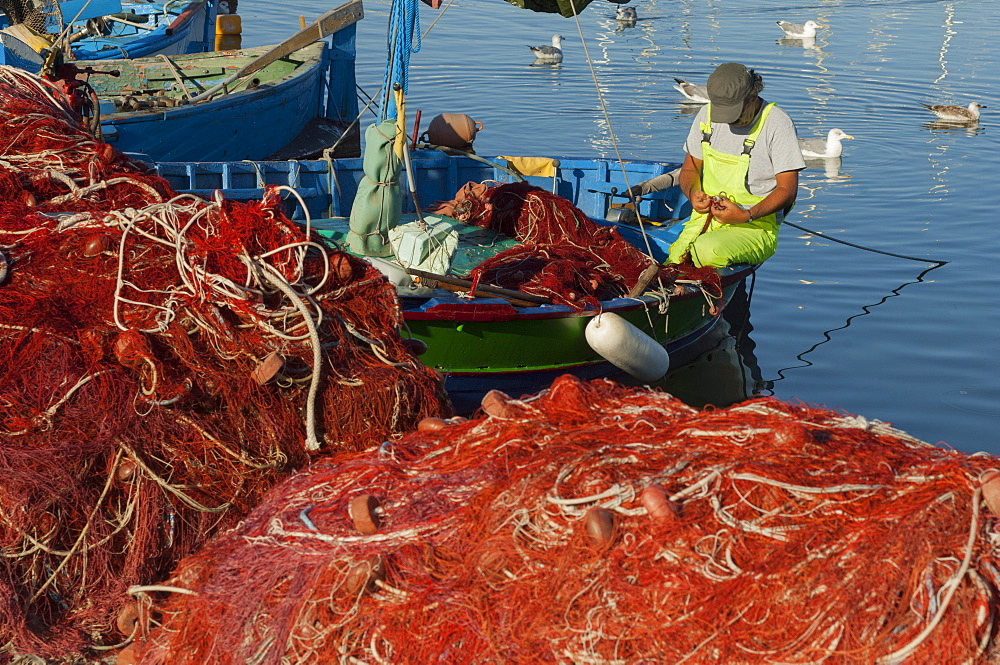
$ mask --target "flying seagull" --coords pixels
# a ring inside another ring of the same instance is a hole
[[[842,139],[853,139],[854,137],[845,133],[840,128],[834,128],[829,131],[826,139],[819,138],[805,139],[800,139],[799,144],[803,157],[808,158],[832,158],[841,156],[843,147],[841,143]]]
[[[815,37],[817,28],[824,27],[811,20],[809,20],[804,23],[793,23],[785,21],[776,21],[777,25],[782,29],[787,36],[797,38],[804,38]]]
[[[969,122],[978,121],[980,114],[979,109],[987,107],[976,102],[972,102],[967,107],[963,107],[951,105],[933,105],[921,104],[935,114],[941,119],[956,122]]]
[[[710,101],[708,95],[706,85],[699,85],[682,80],[678,78],[674,78],[676,85],[672,86],[689,100],[696,103],[707,103]]]
[[[547,45],[541,46],[530,46],[528,47],[538,60],[542,60],[550,62],[562,62],[563,54],[561,47],[563,37],[557,34],[552,37],[551,46]]]

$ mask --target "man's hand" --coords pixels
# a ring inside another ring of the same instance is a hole
[[[707,213],[712,202],[711,198],[704,192],[700,190],[693,190],[690,194],[689,199],[694,210],[699,213]]]
[[[728,224],[735,224],[746,223],[749,217],[749,213],[738,205],[723,195],[720,195],[712,207],[713,216],[716,221]]]

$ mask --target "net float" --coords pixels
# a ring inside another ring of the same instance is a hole
[[[482,399],[481,404],[484,412],[491,416],[506,419],[514,418],[514,410],[509,404],[511,398],[506,393],[492,388]]]
[[[611,543],[614,537],[615,525],[615,517],[613,513],[606,509],[596,507],[588,510],[585,517],[585,525],[587,534],[595,545],[601,546],[605,546]]]
[[[995,515],[1000,517],[1000,470],[996,469],[987,469],[980,474],[979,479],[982,491],[983,499],[989,511]]]
[[[419,421],[417,427],[418,431],[429,432],[439,431],[445,428],[449,423],[443,419],[432,417],[426,417]]]
[[[381,581],[385,579],[385,565],[381,555],[372,555],[352,565],[349,569],[342,588],[350,595],[356,595],[374,586],[376,581]]]
[[[346,253],[341,252],[331,254],[330,259],[330,265],[331,271],[341,283],[349,281],[353,275],[353,267],[347,257]]]
[[[116,618],[116,627],[121,634],[127,637],[131,636],[136,631],[140,618],[140,608],[138,604],[133,602],[126,605],[120,610]]]
[[[662,522],[670,519],[679,515],[680,511],[680,505],[676,502],[670,501],[663,489],[655,485],[650,485],[643,489],[640,495],[640,501],[647,512],[655,521]]]
[[[467,418],[460,416],[454,416],[454,417],[447,419],[446,422],[451,425],[461,424],[469,421]]]
[[[131,483],[135,478],[136,472],[138,468],[136,462],[130,459],[123,459],[116,469],[116,478],[123,483]]]
[[[505,573],[507,565],[507,560],[503,553],[496,550],[490,549],[482,552],[478,557],[476,565],[477,572],[488,581],[496,583],[507,579]]]
[[[83,255],[88,258],[97,256],[111,249],[112,245],[112,239],[106,234],[96,234],[88,238],[83,250]]]
[[[35,519],[35,524],[38,533],[45,534],[50,534],[55,529],[59,522],[58,518],[51,512],[46,511],[42,511]]]
[[[380,507],[380,502],[376,497],[366,494],[354,498],[350,503],[349,512],[354,525],[357,531],[365,535],[370,535],[377,532],[381,524],[381,517],[378,511]]]
[[[284,368],[285,361],[282,355],[276,352],[272,352],[266,357],[258,365],[251,373],[252,377],[258,385],[264,385],[267,383]]]

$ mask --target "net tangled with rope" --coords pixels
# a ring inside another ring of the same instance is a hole
[[[213,534],[235,524],[272,485],[309,460],[309,451],[355,451],[411,430],[422,417],[451,415],[439,375],[421,364],[399,332],[402,319],[393,285],[367,263],[325,245],[283,215],[280,189],[269,189],[261,202],[244,203],[179,195],[110,146],[97,142],[44,81],[14,69],[0,66],[0,475],[0,648],[50,657],[111,648],[126,638],[113,624],[129,586],[160,579]]]
[[[547,663],[612,664],[915,663],[931,665],[993,662],[1000,574],[1000,476],[996,457],[963,454],[927,444],[877,421],[764,397],[720,410],[696,410],[659,391],[621,387],[607,380],[584,382],[567,375],[539,394],[514,401],[495,391],[485,396],[479,417],[462,422],[427,419],[413,434],[373,451],[320,461],[277,486],[240,527],[184,561],[163,586],[132,590],[145,617],[133,655],[144,665],[220,663]]]
[[[630,243],[613,227],[598,225],[566,199],[523,182],[488,187],[471,183],[457,193],[456,200],[430,210],[447,210],[457,218],[517,240],[523,244],[497,254],[477,266],[468,277],[475,285],[482,282],[549,298],[554,302],[578,308],[599,307],[599,301],[627,295],[647,267],[654,265],[654,261]],[[666,265],[660,267],[656,277],[660,285],[670,289],[678,278],[701,281],[709,293],[721,294],[719,275],[714,269],[699,269],[689,265]]]

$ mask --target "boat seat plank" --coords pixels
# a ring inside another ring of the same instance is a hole
[[[217,77],[225,75],[226,69],[222,67],[195,67],[191,68],[178,68],[178,74],[184,79],[198,79],[210,77]],[[170,81],[174,80],[174,75],[169,71],[162,71],[146,69],[146,77],[148,81]]]

